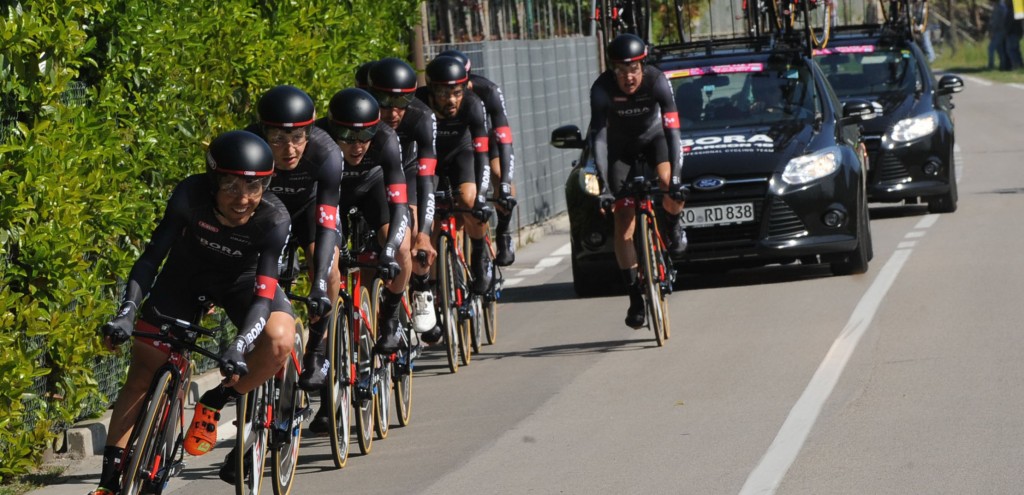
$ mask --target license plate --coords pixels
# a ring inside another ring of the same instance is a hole
[[[685,207],[682,213],[683,224],[687,227],[706,227],[751,222],[755,220],[754,207],[753,203],[741,203],[724,205]]]

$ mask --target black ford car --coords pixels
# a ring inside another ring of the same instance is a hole
[[[879,116],[863,124],[862,137],[868,153],[868,197],[871,202],[927,202],[929,213],[948,213],[956,210],[958,199],[955,174],[954,149],[955,139],[951,95],[963,90],[963,80],[955,75],[944,75],[937,82],[923,53],[909,35],[901,35],[878,26],[862,26],[838,29],[826,49],[815,50],[815,58],[841,100],[865,99],[875,103]]]
[[[780,263],[828,263],[835,274],[864,273],[873,254],[866,193],[865,152],[858,131],[863,119],[874,115],[870,101],[840,102],[807,50],[768,48],[765,40],[749,39],[665,47],[655,50],[652,60],[671,80],[680,117],[684,155],[683,180],[691,189],[683,214],[690,246],[675,262],[680,269],[707,267],[717,269]],[[559,148],[584,148],[565,186],[570,219],[574,285],[579,295],[591,295],[615,276],[611,221],[600,214],[596,195],[600,186],[579,128],[568,124],[552,132],[552,144]]]

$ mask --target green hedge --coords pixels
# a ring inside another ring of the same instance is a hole
[[[0,181],[0,482],[31,469],[62,426],[75,422],[85,412],[103,410],[113,398],[99,392],[95,370],[99,362],[114,358],[101,350],[95,329],[114,312],[118,280],[125,277],[160,215],[171,186],[182,177],[203,170],[203,147],[215,134],[251,123],[255,99],[270,86],[287,83],[307,89],[324,113],[327,100],[336,90],[352,85],[355,66],[366,60],[406,54],[418,2],[413,0],[292,1],[228,0],[209,2],[162,0],[30,0],[0,8]],[[85,97],[70,97],[83,89]]]

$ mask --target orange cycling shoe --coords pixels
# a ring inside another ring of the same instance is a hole
[[[99,487],[94,490],[88,493],[90,494],[87,495],[115,495],[115,492],[103,487]]]
[[[198,403],[195,408],[195,413],[191,424],[186,434],[184,445],[185,451],[194,456],[199,456],[208,453],[215,446],[217,438],[217,423],[220,417],[219,410],[209,408],[201,403]]]

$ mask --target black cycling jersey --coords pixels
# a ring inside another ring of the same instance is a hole
[[[490,176],[488,160],[489,143],[485,109],[480,99],[471,91],[467,90],[464,94],[461,104],[455,116],[451,118],[437,118],[437,127],[436,150],[439,157],[438,174],[455,178],[455,183],[465,182],[468,177],[475,177],[478,195],[485,196],[490,189]],[[417,97],[429,106],[431,95],[430,87],[419,87],[416,92]],[[472,155],[472,161],[462,159],[468,154]]]
[[[644,65],[641,85],[633,95],[626,95],[618,86],[614,72],[610,69],[601,74],[592,86],[590,96],[591,107],[590,144],[599,173],[606,180],[606,184],[613,192],[617,190],[617,184],[610,184],[609,156],[628,160],[636,159],[618,154],[619,148],[633,150],[645,148],[662,149],[666,156],[657,159],[671,163],[671,183],[679,183],[683,158],[680,138],[679,119],[670,84],[664,73],[653,66]],[[665,142],[663,149],[658,141]]]
[[[398,135],[409,189],[409,201],[418,205],[417,216],[418,232],[429,234],[432,229],[434,210],[435,175],[437,160],[435,141],[437,126],[435,115],[427,105],[415,98],[406,109],[401,121],[395,130]]]
[[[304,246],[314,241],[317,246],[335,246],[340,236],[337,209],[341,176],[344,168],[342,153],[328,133],[319,128],[311,127],[306,147],[296,167],[291,170],[275,170],[269,189],[282,201],[291,216],[293,228],[293,239]],[[317,249],[314,253],[314,286],[326,286],[333,260],[333,249]],[[266,139],[261,125],[252,125],[245,129]],[[316,233],[313,237],[314,224]]]
[[[378,124],[377,130],[359,164],[355,165],[348,162],[346,157],[345,169],[342,174],[341,189],[344,193],[340,200],[340,205],[349,206],[360,204],[373,228],[379,228],[385,223],[391,223],[384,251],[394,256],[404,239],[406,229],[409,223],[407,185],[402,163],[401,150],[397,133],[387,124]],[[319,128],[324,129],[329,125],[327,118],[320,118],[313,124]],[[387,203],[387,217],[381,216]],[[383,189],[377,189],[383,183]]]
[[[233,227],[222,225],[215,214],[215,185],[210,174],[198,174],[187,177],[175,187],[164,214],[144,252],[134,265],[129,275],[122,302],[136,306],[150,293],[159,270],[158,290],[154,289],[148,304],[154,299],[180,299],[186,293],[209,295],[218,304],[243,288],[254,295],[242,318],[238,304],[225,306],[247,344],[251,344],[262,331],[272,310],[291,311],[278,282],[278,263],[288,240],[290,225],[288,212],[280,200],[271,193],[264,193],[261,201],[250,218],[244,225]],[[183,305],[198,306],[197,300],[175,302],[178,309],[158,308],[167,315],[188,319],[193,314],[180,315]],[[165,278],[176,283],[163,283]]]
[[[472,90],[481,100],[484,104],[489,121],[489,128],[492,134],[489,152],[490,158],[499,157],[502,184],[512,184],[514,172],[514,156],[512,146],[513,140],[512,133],[507,116],[504,97],[500,87],[492,81],[482,76],[471,74],[469,79]]]

